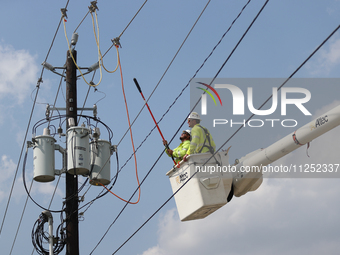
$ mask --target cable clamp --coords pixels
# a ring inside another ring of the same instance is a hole
[[[50,106],[48,103],[46,106],[46,113],[45,111],[46,120],[49,120],[50,110]]]
[[[110,149],[111,149],[111,154],[112,156],[113,152],[117,152],[117,145],[112,145]]]
[[[40,77],[37,82],[37,83],[36,87],[40,87],[40,83],[43,83],[42,77]]]
[[[67,11],[67,9],[65,8],[61,8],[60,11],[61,9],[62,17],[67,19],[68,18],[66,13]]]
[[[79,212],[78,219],[80,221],[84,221],[85,220],[84,213],[85,212],[81,212],[80,214]]]
[[[88,7],[91,13],[92,12],[96,12],[94,11],[99,10],[97,6],[97,1],[91,1],[90,4],[91,2],[91,6]]]
[[[30,141],[27,141],[27,148],[30,148],[34,146],[34,143]]]
[[[111,40],[113,44],[117,47],[118,47],[122,48],[120,42],[120,37],[117,37]]]

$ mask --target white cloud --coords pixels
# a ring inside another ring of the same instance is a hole
[[[0,203],[8,193],[8,188],[11,187],[7,184],[9,183],[12,183],[14,181],[10,178],[13,178],[15,170],[16,170],[16,164],[6,155],[2,155],[0,165],[0,174],[1,178],[0,179]]]
[[[31,85],[36,83],[37,79],[37,74],[38,68],[35,62],[35,57],[29,54],[29,52],[25,50],[15,50],[12,46],[8,45],[0,44],[0,98],[4,98],[8,97],[13,99],[11,100],[16,103],[22,103],[25,98],[30,96],[30,93],[34,87]]]
[[[340,222],[338,218],[340,211],[340,206],[337,202],[340,191],[340,179],[336,178],[328,179],[304,178],[306,179],[281,178],[273,179],[265,178],[260,188],[254,192],[250,192],[239,198],[235,198],[228,204],[202,220],[186,222],[180,222],[176,208],[169,210],[159,217],[158,241],[157,245],[146,250],[142,255],[175,255],[194,254],[199,255],[212,254],[216,255],[223,254],[251,254],[255,255],[288,254],[338,254],[340,247],[339,241],[340,236],[339,232]],[[281,159],[276,163],[285,165],[290,164],[332,162],[339,163],[338,156],[340,149],[339,141],[335,141],[340,131],[339,127],[313,141],[309,150],[309,158],[306,153],[306,147],[301,148]],[[323,113],[339,103],[334,103],[318,111],[313,118]]]
[[[331,40],[327,48],[321,48],[316,56],[316,58],[314,61],[313,59],[309,62],[308,62],[306,66],[311,75],[329,75],[332,70],[340,63],[340,38],[336,39]]]
[[[17,165],[10,157],[6,155],[2,155],[0,163],[0,205],[6,198],[6,203],[8,198],[12,186]],[[60,188],[55,189],[56,187],[56,182],[42,183],[34,182],[32,187],[31,194],[36,197],[38,195],[42,197],[43,203],[47,204],[50,202],[52,194],[56,191],[56,195],[60,198],[64,195]],[[20,170],[17,174],[15,184],[12,195],[12,199],[19,203],[21,198],[27,196],[23,183],[22,173]],[[33,171],[30,169],[26,169],[26,173],[25,177],[27,189],[30,188],[33,177]]]

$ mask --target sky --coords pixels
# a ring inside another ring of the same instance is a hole
[[[259,188],[240,197],[234,197],[232,201],[204,219],[181,223],[173,197],[163,206],[172,195],[169,179],[165,174],[172,168],[172,160],[163,153],[162,139],[147,109],[142,109],[144,101],[132,80],[137,78],[146,99],[152,94],[148,103],[155,118],[166,140],[171,141],[170,149],[179,145],[180,132],[188,128],[185,121],[190,111],[190,81],[193,77],[210,80],[217,75],[222,79],[246,78],[253,79],[287,79],[339,25],[340,0],[309,1],[303,0],[269,1],[237,48],[232,51],[266,1],[252,0],[220,42],[219,41],[248,1],[243,0],[215,1],[147,1],[137,16],[133,18],[145,1],[99,1],[97,5],[100,50],[104,55],[104,66],[110,71],[117,67],[117,54],[111,40],[120,36],[121,47],[119,51],[124,88],[132,127],[139,180],[146,179],[141,186],[141,196],[138,204],[125,207],[125,202],[109,194],[80,210],[79,225],[80,254],[133,254],[144,255],[199,254],[338,254],[339,248],[340,207],[337,201],[340,191],[339,178],[265,178]],[[23,165],[27,142],[32,140],[33,126],[45,117],[46,104],[65,107],[65,82],[61,77],[43,68],[41,63],[45,61],[56,67],[63,67],[68,49],[63,23],[58,27],[61,17],[60,9],[65,7],[68,1],[4,1],[2,8],[0,35],[0,125],[2,141],[0,152],[0,216],[2,224],[0,246],[3,254],[39,254],[32,248],[31,231],[42,210],[29,199],[24,188],[22,174],[24,168],[28,188],[33,179],[33,149],[27,149],[27,163]],[[129,133],[120,72],[109,73],[102,69],[103,75],[100,84],[95,88],[90,88],[81,76],[77,81],[78,107],[97,105],[99,119],[113,131],[112,144],[118,145],[119,173],[113,192],[128,200],[137,187],[133,150]],[[297,128],[311,121],[339,104],[340,36],[338,31],[323,46],[294,76],[305,82],[292,84],[310,90],[312,97],[306,106],[312,115],[304,116],[296,109],[291,109],[287,118],[299,119]],[[295,130],[295,128],[244,128],[227,143],[235,128],[222,127],[217,137],[209,123],[202,123],[213,132],[217,146],[226,149],[230,146],[230,163],[257,149],[267,147]],[[79,36],[77,46],[77,62],[80,67],[89,67],[99,60],[91,16],[87,14],[90,1],[70,0],[67,6],[66,33],[69,39],[75,30]],[[310,148],[303,147],[277,161],[277,165],[300,164],[339,164],[339,127],[312,141]],[[48,207],[55,191],[50,210],[61,210],[65,195],[65,175],[49,183],[32,182],[31,196],[44,207]],[[84,197],[83,205],[97,196],[103,188],[87,185],[78,195]],[[268,87],[253,84],[255,100],[258,105],[270,94]],[[85,75],[86,81],[100,82],[100,72],[94,74]],[[160,210],[121,248],[122,244],[162,206]],[[111,177],[117,172],[116,159],[114,154],[111,159]],[[61,168],[61,155],[56,151],[56,170]],[[60,223],[59,214],[53,213],[55,229]],[[65,139],[55,136],[58,145],[65,147]],[[108,132],[101,126],[102,139],[108,139]],[[36,128],[36,135],[41,135],[46,125]],[[231,106],[231,100],[224,100],[224,104]],[[226,119],[232,118],[231,113],[226,112]],[[79,185],[86,180],[80,176]],[[282,117],[278,110],[274,116]],[[136,194],[131,201],[137,201]]]

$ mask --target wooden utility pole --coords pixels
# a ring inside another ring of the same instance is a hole
[[[79,236],[78,213],[78,179],[77,175],[73,174],[66,173],[66,206],[65,210],[66,214],[66,229],[67,233],[66,242],[66,255],[79,255]],[[72,118],[74,119],[74,123],[77,127],[77,101],[76,66],[71,56],[69,51],[67,51],[66,72],[66,114],[67,116],[66,129],[70,128],[68,120]],[[72,54],[75,62],[77,58],[77,52],[73,49]],[[75,148],[68,148],[69,151]]]

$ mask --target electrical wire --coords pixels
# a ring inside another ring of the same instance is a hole
[[[26,208],[29,197],[27,195],[26,200],[24,206],[23,211],[20,218],[17,230],[13,241],[11,249],[9,255],[11,255],[16,241],[17,237],[22,221]],[[31,181],[31,185],[30,186],[29,191],[30,193],[32,188],[33,182],[34,181]]]
[[[50,205],[48,209],[47,209],[38,204],[30,195],[30,194],[27,189],[25,178],[25,170],[27,155],[27,149],[24,161],[23,170],[23,181],[25,188],[26,191],[28,195],[35,204],[44,210],[47,210],[53,212],[63,212],[61,211],[56,211],[50,210]],[[33,133],[36,133],[36,130],[37,126],[43,125],[43,124],[48,122],[49,123],[62,117],[66,117],[66,115],[62,116],[51,116],[48,120],[44,120],[44,119],[37,122],[33,127]],[[98,122],[105,126],[106,127],[109,134],[110,144],[113,135],[111,129],[98,119],[95,119],[94,117],[83,115],[81,115],[79,116],[85,118],[90,119],[94,119],[98,124]],[[77,194],[76,194],[73,196],[66,199],[65,202],[75,197],[76,196],[78,196],[78,194],[83,188],[86,184],[88,180],[89,179],[87,179],[78,190]],[[70,146],[73,147],[75,146]]]
[[[231,55],[235,52],[236,49],[247,33],[264,8],[268,2],[270,0],[267,0],[263,6],[253,20],[235,47],[230,54],[227,59],[224,63],[220,69],[217,74],[218,75],[219,73],[225,65],[228,60],[229,60]],[[124,207],[113,222],[109,227],[103,236],[97,244],[90,254],[95,250],[106,235],[107,234],[109,230],[116,221],[126,207],[127,203],[126,203]],[[142,184],[145,179],[149,174],[157,163],[162,155],[163,155],[164,151],[163,151],[145,177],[141,183]],[[121,247],[125,245],[125,243],[129,240],[138,232],[140,228],[137,231],[117,249],[114,253],[115,254]],[[182,127],[186,120],[186,117],[185,119],[175,134],[176,134],[181,127]],[[173,193],[173,196],[167,200],[167,201],[162,207],[175,195]],[[154,214],[155,215],[161,208]],[[167,112],[166,113],[171,109],[169,108]],[[174,135],[172,139],[176,136]],[[188,85],[184,88],[185,89]],[[149,219],[150,220],[153,216]],[[249,3],[248,1],[247,5]],[[134,192],[133,196],[135,194]],[[171,105],[172,106],[174,103]]]
[[[20,229],[22,220],[24,215],[27,203],[29,196],[27,195],[25,203],[22,214],[21,218],[19,222],[17,230],[12,246],[10,254],[11,254],[15,244],[18,233]],[[58,187],[58,186],[60,179],[61,176],[59,176],[58,180],[53,193],[48,209],[50,209],[54,196]],[[55,100],[53,105],[55,106],[59,93],[59,92],[61,88],[62,78],[61,76],[58,88],[56,95]],[[29,193],[31,192],[32,184],[33,186],[33,181],[31,181],[30,190],[29,188]],[[63,70],[63,74],[61,75],[64,75],[65,70]],[[31,97],[32,101],[34,100]],[[53,110],[52,113],[53,115]],[[33,251],[32,254],[34,251],[33,249]],[[47,60],[46,58],[45,60]]]
[[[95,32],[95,24],[92,12],[91,13],[92,21],[94,34],[95,38],[98,48],[98,54],[100,57],[99,61],[101,61],[102,66],[106,72],[107,71],[109,73],[114,73],[118,68],[118,60],[119,56],[118,47],[116,47],[117,53],[117,64],[116,68],[112,71],[107,70],[104,65],[103,61],[103,57],[100,50],[99,43],[99,30],[97,17],[97,13],[95,12],[96,21],[97,24],[98,38]]]
[[[7,214],[8,209],[12,194],[16,178],[21,160],[22,154],[24,150],[25,145],[25,141],[26,141],[29,128],[32,118],[35,107],[36,102],[40,87],[40,83],[42,82],[42,77],[44,69],[43,67],[41,72],[40,77],[37,82],[37,89],[36,93],[32,107],[29,119],[24,138],[19,158],[16,170],[12,184],[8,200],[6,206],[3,218],[0,229],[0,237],[2,232],[2,231]],[[45,58],[45,62],[46,61],[49,55],[55,40],[60,27],[61,23],[62,20],[60,20],[53,38],[47,54]],[[66,9],[69,3],[69,0],[68,0],[65,6]]]
[[[116,254],[138,231],[142,228],[161,210],[188,182],[195,176],[197,172],[195,172],[184,182],[182,186],[181,186],[162,204],[144,223],[125,241],[112,255]],[[340,26],[340,25],[314,50],[290,76],[282,83],[278,89],[279,90],[293,77],[318,50],[332,37],[335,32],[339,30]],[[217,152],[221,150],[243,127],[244,126],[240,126],[219,148],[216,151],[202,166],[204,166],[211,159],[215,156]],[[272,94],[258,109],[260,110],[272,97]],[[256,114],[252,114],[247,120],[246,123],[250,122],[248,121]]]
[[[102,78],[101,59],[100,49],[99,46],[99,30],[98,21],[96,18],[97,27],[97,31],[98,35],[96,35],[95,27],[94,29],[95,39],[98,50],[98,59],[100,74],[100,79],[98,83],[96,84],[92,84],[85,79],[84,75],[80,69],[74,58],[67,34],[66,29],[65,18],[63,13],[62,15],[62,21],[63,21],[65,37],[67,42],[70,54],[71,57],[74,63],[81,75],[86,84],[87,84],[90,86],[94,87],[98,86],[101,82]],[[97,14],[96,17],[97,19]],[[96,11],[95,12],[96,14]]]
[[[131,125],[133,125],[137,119],[148,102],[159,85],[170,68],[172,64],[176,58],[182,48],[193,30],[203,14],[211,1],[212,0],[209,0],[206,4],[196,20],[188,33],[182,43],[174,56],[170,62],[166,69],[162,75],[160,79],[151,93],[146,101],[146,103],[144,104],[139,112],[133,121]],[[126,131],[118,143],[118,147],[120,143],[121,143],[128,131],[127,129]],[[252,0],[248,0],[250,1]]]
[[[44,230],[44,224],[48,222],[48,218],[45,214],[41,213],[39,217],[34,224],[33,229],[31,235],[32,239],[32,243],[34,247],[38,254],[42,255],[46,255],[50,254],[48,250],[43,247],[43,243],[49,243],[49,235],[46,235],[45,231]],[[62,224],[60,224],[57,229],[56,232],[56,237],[53,238],[53,249],[52,253],[56,255],[60,253],[63,249],[66,243],[65,241],[66,237],[66,233],[61,228]],[[59,231],[61,235],[59,238]]]
[[[251,0],[247,0],[249,1],[244,5],[242,9],[237,16],[232,22],[231,24],[226,31],[222,36],[218,42],[214,47],[207,57],[196,71],[195,73],[186,85],[175,99],[171,105],[169,107],[166,112],[165,112],[157,123],[158,124],[160,123],[180,97],[181,97],[190,84],[191,80],[195,78],[199,72],[204,66],[205,64],[211,56],[223,39],[233,26],[237,20],[243,12],[246,7],[247,7]],[[142,145],[156,128],[156,124],[153,128],[137,148],[136,153]],[[121,168],[122,169],[128,162],[132,158],[133,154],[132,154]],[[174,137],[169,141],[169,145],[171,143],[174,138]],[[124,137],[126,133],[125,133],[123,137],[118,144],[121,142]],[[185,119],[181,126],[185,123],[186,119]],[[134,121],[135,121],[137,117],[136,117]],[[149,96],[148,101],[150,98]]]
[[[90,10],[88,10],[88,11],[81,21],[76,28],[73,33],[77,33],[76,32],[80,26],[86,18],[87,16],[90,12]]]
[[[102,66],[106,72],[111,73],[113,73],[117,71],[118,67],[118,60],[117,62],[117,64],[116,68],[112,71],[107,70],[104,64],[103,59],[103,55],[101,53],[101,51],[99,52],[100,54]],[[116,47],[117,52],[117,61],[118,59],[119,57],[118,47]]]
[[[244,6],[223,35],[208,56],[203,62],[201,66],[197,69],[194,75],[189,81],[185,87],[184,87],[180,93],[175,99],[168,109],[163,115],[161,119],[157,122],[159,123],[165,116],[170,110],[172,106],[176,103],[179,98],[183,93],[185,89],[189,86],[190,82],[193,78],[195,78],[198,73],[203,67],[207,61],[211,56],[217,47],[222,41],[223,39],[230,30],[237,20],[241,15],[246,7],[247,7],[251,0],[249,0]],[[143,144],[148,138],[156,127],[156,124],[151,130],[149,133],[136,149],[135,154]],[[117,172],[117,174],[124,168],[126,164],[130,161],[134,154],[131,154],[131,155]],[[190,32],[192,31],[198,21],[200,17],[203,13],[210,1],[209,0],[201,13],[199,17],[196,21]],[[124,210],[126,206],[124,206],[122,210],[114,221],[112,225],[113,225],[120,215]],[[171,64],[175,58],[177,56],[175,56],[170,64],[167,69],[168,70]],[[164,150],[157,160],[158,161],[163,154]],[[154,167],[152,167],[146,176],[150,173],[153,168]],[[182,127],[186,120],[186,119],[185,119],[181,125]],[[173,136],[170,141],[171,144],[171,142],[174,138],[176,136]],[[110,226],[107,231],[104,235],[105,236],[111,226]],[[189,35],[188,34],[185,40],[187,39]],[[96,249],[97,246],[96,246],[92,252]],[[180,49],[179,49],[176,54],[177,55]],[[163,78],[166,72],[165,72],[162,77]],[[184,43],[184,41],[181,46],[182,47]],[[157,87],[160,82],[160,80],[157,85]],[[145,179],[140,183],[142,184],[144,180]],[[91,203],[89,206],[93,205]],[[134,194],[131,196],[134,196],[135,192]],[[150,98],[149,96],[148,101]],[[124,135],[125,136],[126,132]]]
[[[130,120],[128,108],[127,101],[124,88],[123,76],[120,58],[119,56],[118,61],[121,78],[122,87],[122,91],[124,98],[125,105],[127,116],[130,133],[131,142],[132,146],[135,164],[135,168],[136,176],[138,187],[138,198],[136,202],[133,202],[127,201],[118,196],[109,190],[108,191],[117,197],[125,202],[132,204],[136,204],[140,201],[140,197],[141,193],[139,180],[137,168],[137,162],[134,144],[133,137]],[[115,47],[118,48],[118,46]]]
[[[145,0],[145,1],[136,13],[128,24],[118,37],[119,38],[121,37],[126,30],[130,25],[135,18],[144,6],[148,0]]]
[[[46,208],[42,206],[35,201],[30,194],[29,190],[27,188],[25,174],[26,163],[27,159],[28,149],[27,147],[26,152],[24,158],[23,164],[23,168],[22,175],[24,187],[26,192],[28,196],[32,201],[34,203],[39,207],[42,209],[46,211],[54,212],[55,213],[59,213],[63,211],[61,210],[49,210]]]
[[[7,213],[7,212],[11,198],[12,193],[14,186],[15,181],[21,159],[22,154],[24,146],[24,144],[23,144],[18,163],[12,186],[7,204],[4,215],[0,231],[0,236],[2,231],[2,230]],[[32,120],[32,115],[34,111],[34,107],[37,102],[36,101],[38,95],[39,87],[40,89],[40,84],[42,81],[42,77],[44,69],[45,68],[43,68],[39,79],[36,88],[36,94],[33,105],[30,118],[25,137],[24,142],[26,139],[27,135],[30,124],[31,118]],[[46,61],[52,48],[55,39],[61,23],[62,19],[60,21],[57,29],[46,57],[45,60]],[[15,238],[13,244],[11,251],[12,252],[16,238],[17,235],[20,228],[21,219],[20,221]],[[29,196],[28,194],[26,201],[21,218],[22,219],[24,214],[27,202]],[[50,208],[54,195],[54,194],[53,195],[49,206]],[[68,0],[65,8],[65,10],[68,5],[69,1]],[[54,192],[56,191],[58,184],[57,184],[55,189]],[[32,186],[33,182],[31,184],[30,191]],[[58,92],[60,88],[60,84],[58,90]],[[59,178],[58,182],[59,184],[60,176]]]
[[[2,222],[0,230],[0,235],[1,235],[5,219],[6,219],[6,217],[9,205],[13,191],[16,178],[21,160],[21,159],[25,144],[25,140],[26,140],[30,124],[34,110],[34,108],[37,97],[39,91],[39,87],[38,87],[32,108],[31,113],[27,127],[25,135],[24,140],[20,154],[16,170],[10,192],[9,197],[7,202],[5,211]]]
[[[113,46],[117,46],[119,43],[119,41],[124,32],[125,32],[135,18],[144,6],[148,0],[145,0],[145,1],[133,17],[125,28],[118,37],[112,40],[113,43],[107,50],[103,55],[102,57],[103,57],[111,50]]]
[[[90,85],[87,92],[87,93],[85,97],[84,102],[82,108],[86,108],[85,107],[85,105],[87,101],[91,87]],[[92,78],[90,82],[91,83],[92,83],[96,73],[96,70],[94,70]],[[82,109],[80,113],[81,116],[83,112],[83,109]],[[81,118],[79,115],[78,123],[80,122],[80,118]],[[101,100],[99,100],[94,104],[96,104]]]
[[[104,123],[99,119],[91,116],[82,115],[78,115],[80,121],[80,118],[84,118],[88,119],[87,121],[87,125],[90,126],[91,124],[89,120],[92,119],[97,122],[96,126],[97,126],[99,122],[101,124],[107,129],[109,136],[110,144],[112,139],[113,134],[112,130]],[[48,120],[43,119],[39,121],[33,126],[32,131],[35,135],[36,131],[37,127],[38,127],[47,123],[57,120],[61,118],[65,118],[68,116],[64,115],[58,115],[56,116],[50,116]],[[86,180],[78,190],[76,194],[73,196],[68,198],[63,202],[65,202],[73,198],[78,195],[85,185],[87,183],[88,179],[86,179]],[[93,200],[90,203],[92,203],[96,200],[108,193],[107,191],[105,194],[99,195]],[[115,180],[112,184],[110,189],[112,189],[117,180],[118,175],[118,171]],[[119,168],[118,154],[116,150],[117,164],[117,172]],[[70,216],[77,212],[78,211],[75,211],[69,215],[66,219],[69,219]],[[91,173],[94,166],[92,163],[90,173]],[[87,203],[86,205],[80,208],[78,209],[80,209],[88,205],[89,203]],[[86,194],[87,190],[84,195],[82,197]],[[109,160],[108,158],[107,163]]]
[[[79,210],[86,207],[87,206],[88,206],[84,211],[84,212],[88,210],[93,203],[95,201],[104,196],[108,193],[108,191],[104,192],[104,188],[98,196],[87,203],[81,207],[80,206]],[[117,181],[119,172],[118,173],[119,166],[119,162],[118,151],[116,151],[117,170],[117,172],[114,178],[115,178],[115,179],[111,185],[112,186],[108,189],[110,190],[112,189],[116,182]],[[85,195],[87,191],[86,191],[84,195],[83,196]],[[103,192],[105,193],[101,194]]]
[[[130,128],[131,130],[131,125]],[[269,99],[268,98],[268,100],[269,100]],[[140,185],[139,184],[139,186],[140,186]],[[156,211],[156,213],[157,213],[157,212]]]
[[[66,35],[65,21],[63,16],[62,19],[64,22],[65,33]],[[97,39],[96,34],[95,34],[97,45],[99,44],[99,43]],[[139,12],[146,2],[145,0],[145,2],[141,8],[140,8],[138,12]],[[98,27],[98,21],[97,23],[97,29]],[[99,29],[98,31],[98,37],[99,35]],[[118,68],[118,64],[117,63],[117,67],[116,69]],[[138,14],[139,13],[137,13],[134,17]],[[118,57],[120,56],[117,54],[117,56]],[[88,13],[87,13],[85,17],[86,17]],[[131,20],[129,24],[132,22]],[[117,52],[118,53],[118,49],[117,48]],[[83,21],[85,19],[84,17]],[[68,42],[68,37],[67,40]],[[69,46],[69,41],[68,44]],[[123,33],[124,31],[125,31],[124,29]],[[122,32],[122,34],[120,36],[123,34]],[[96,18],[97,20],[97,17]],[[93,23],[94,25],[94,22]],[[71,50],[70,51],[71,53]]]
[[[246,7],[244,7],[241,12],[234,21],[227,31],[223,36],[218,44],[219,44],[225,35],[230,29],[232,25],[233,25],[236,20],[240,15],[244,9]],[[206,8],[208,4],[211,1],[209,1],[205,7]],[[131,159],[134,154],[132,154],[130,158]],[[247,6],[250,1],[247,1],[249,2],[246,4]],[[203,10],[202,13],[201,12],[200,17],[203,13]],[[204,64],[202,64],[201,68],[202,68]],[[93,202],[91,202],[90,204],[91,206]],[[117,175],[119,172],[120,171],[117,171]],[[216,45],[214,49],[218,46]],[[197,23],[198,19],[197,20],[195,24]],[[190,32],[191,32],[193,28],[192,28]],[[210,56],[212,53],[208,56],[210,57]],[[204,61],[207,61],[208,57],[207,59]],[[183,41],[182,46],[184,43]],[[146,139],[148,137],[147,135]],[[144,142],[146,140],[145,138]],[[125,165],[122,167],[123,168]],[[187,37],[188,39],[188,36]]]

